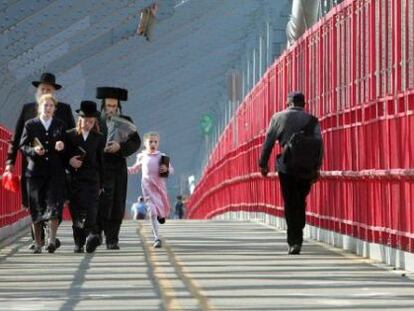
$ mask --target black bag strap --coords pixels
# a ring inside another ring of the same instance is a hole
[[[307,135],[311,135],[319,121],[318,120],[315,116],[310,115],[310,119],[302,129],[294,133],[286,142],[282,147],[284,150],[292,137],[293,136],[298,133],[303,132]]]
[[[303,128],[302,131],[306,132],[304,133],[307,134],[312,134],[315,128],[319,121],[318,120],[316,117],[311,115],[310,118],[310,119],[307,123]]]

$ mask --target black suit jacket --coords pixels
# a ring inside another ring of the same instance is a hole
[[[18,119],[15,127],[14,134],[9,143],[6,165],[10,164],[14,165],[17,156],[17,152],[20,146],[19,146],[25,123],[29,120],[37,117],[37,103],[33,102],[23,105],[21,112]],[[71,128],[75,127],[75,123],[71,108],[68,104],[63,103],[59,102],[56,108],[55,114],[55,118],[60,119],[66,126],[66,128]]]
[[[82,165],[79,169],[74,169],[71,165],[68,166],[72,174],[73,180],[96,182],[102,185],[103,179],[103,150],[105,146],[105,143],[103,135],[91,130],[85,142],[83,138],[82,134],[78,134],[76,128],[67,131],[66,146],[66,150],[68,161],[74,156],[81,155],[81,151],[78,147],[83,148],[86,152]]]
[[[56,151],[55,148],[56,141],[63,141],[65,144],[65,137],[66,127],[64,123],[57,118],[53,118],[50,126],[47,131],[38,117],[37,117],[26,122],[23,131],[20,144],[22,152],[25,155],[28,162],[25,174],[26,177],[43,177],[56,176],[63,179],[65,178],[65,155],[64,151]],[[34,148],[34,141],[36,137],[41,143],[46,151],[44,155],[40,156],[35,153]]]

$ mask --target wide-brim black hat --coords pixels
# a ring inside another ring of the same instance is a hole
[[[121,101],[127,101],[128,97],[128,91],[125,89],[113,87],[98,87],[96,91],[96,98],[101,99],[112,98],[117,99]]]
[[[52,85],[57,90],[61,89],[62,87],[61,85],[56,83],[56,79],[54,74],[45,72],[47,73],[45,73],[42,74],[40,80],[38,81],[32,81],[32,85],[37,88],[41,83]]]
[[[82,101],[80,107],[81,108],[76,110],[76,111],[79,115],[79,116],[88,118],[89,117],[99,117],[100,115],[99,111],[97,109],[97,105],[95,102],[91,101]]]

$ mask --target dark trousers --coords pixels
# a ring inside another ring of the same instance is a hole
[[[305,212],[306,208],[306,198],[310,191],[312,183],[311,180],[297,178],[291,175],[284,174],[279,172],[279,176],[284,202],[284,209],[287,226],[287,241],[290,246],[297,244],[302,245],[303,241],[303,231],[306,221],[306,216]]]
[[[98,204],[99,186],[98,182],[88,181],[78,181],[75,176],[72,181],[71,187],[70,214],[71,212],[73,235],[75,244],[81,247],[85,246],[86,239],[89,234],[100,234],[97,225]]]
[[[106,240],[106,244],[118,244],[119,240],[119,236],[120,228],[122,223],[122,219],[120,220],[112,220],[104,219],[101,224],[101,226],[105,234]]]
[[[21,193],[22,205],[26,208],[28,208],[29,205],[28,194],[27,179],[23,171],[22,173],[20,182],[21,184]]]
[[[176,208],[176,214],[178,218],[178,219],[182,219],[184,216],[184,210],[181,208]]]
[[[106,240],[106,244],[117,244],[119,241],[119,234],[125,211],[127,183],[127,174],[126,165],[122,165],[117,169],[113,170],[111,169],[107,169],[104,174],[104,193],[100,196],[99,205],[98,221],[100,229],[100,231],[105,233]]]

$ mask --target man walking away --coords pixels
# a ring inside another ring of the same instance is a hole
[[[305,227],[306,217],[305,211],[306,207],[306,198],[310,191],[313,183],[318,179],[323,155],[323,142],[320,127],[317,118],[310,114],[304,111],[305,103],[305,98],[303,94],[299,92],[293,92],[288,95],[286,109],[275,114],[272,118],[268,128],[265,141],[263,145],[259,165],[263,176],[267,176],[268,172],[268,161],[276,140],[279,142],[283,149],[282,153],[277,156],[276,165],[281,185],[287,229],[288,254],[300,254],[303,241],[303,228]]]

